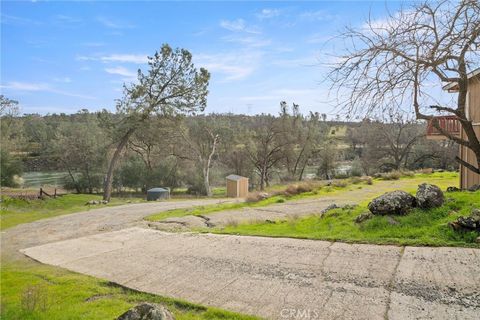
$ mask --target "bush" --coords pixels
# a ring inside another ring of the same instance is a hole
[[[418,169],[416,172],[423,174],[431,174],[433,173],[433,169],[431,168],[425,168],[421,169]]]
[[[398,171],[391,171],[393,172],[382,173],[378,174],[379,178],[382,180],[399,180],[401,177],[402,176],[400,172]]]
[[[7,150],[1,150],[0,153],[0,184],[3,187],[17,187],[16,177],[22,173],[22,167],[20,162],[10,156]]]
[[[350,177],[350,182],[353,184],[358,184],[362,182],[363,182],[362,178],[355,176],[351,178]]]
[[[263,192],[252,192],[254,193],[249,193],[245,201],[249,203],[259,202],[260,201],[268,198],[271,196],[267,193]]]
[[[344,180],[335,180],[332,182],[332,186],[340,188],[346,188],[344,187],[348,186],[348,182]]]

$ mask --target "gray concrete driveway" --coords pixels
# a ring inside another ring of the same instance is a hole
[[[437,248],[382,246],[293,239],[252,237],[186,233],[169,233],[137,227],[52,243],[21,250],[27,255],[41,262],[102,278],[139,290],[274,319],[480,319],[480,250],[464,248]]]

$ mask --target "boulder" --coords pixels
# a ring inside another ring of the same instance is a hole
[[[475,209],[471,212],[470,216],[465,217],[464,215],[460,217],[456,220],[449,223],[449,226],[456,231],[475,231],[473,230],[480,232],[480,209]]]
[[[454,186],[453,186],[449,186],[451,187],[447,187],[446,191],[449,192],[458,192],[462,190],[460,189],[459,188]]]
[[[421,208],[425,209],[434,208],[442,206],[445,200],[444,195],[440,188],[437,186],[425,183],[419,185],[419,187],[416,193],[417,205]]]
[[[403,191],[397,190],[398,191],[389,192],[382,195],[372,200],[368,205],[368,209],[375,215],[384,215],[395,214],[404,215],[408,213],[412,208],[416,207],[416,198],[408,193]]]
[[[164,307],[160,305],[151,303],[142,303],[130,309],[126,312],[118,317],[117,320],[175,320],[174,316]]]
[[[322,214],[327,212],[331,210],[339,208],[340,207],[336,204],[334,203],[327,206],[327,207],[320,211],[321,214],[322,212]]]
[[[374,215],[370,212],[365,212],[359,215],[355,218],[355,223],[362,223],[362,222],[372,218]]]
[[[480,190],[480,185],[478,184],[474,184],[476,185],[473,185],[466,190],[473,192]]]

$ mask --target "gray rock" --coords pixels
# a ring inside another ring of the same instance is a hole
[[[372,218],[374,215],[370,212],[366,212],[359,215],[355,218],[355,223],[360,223],[367,220]]]
[[[476,185],[473,185],[466,190],[474,192],[480,190],[480,185],[478,184],[474,184]]]
[[[449,186],[451,187],[447,187],[446,191],[449,192],[458,192],[462,190],[460,189],[459,188],[454,186],[453,186]]]
[[[117,320],[175,320],[174,316],[164,307],[160,305],[151,303],[142,303],[130,309],[126,312],[118,317]]]
[[[480,232],[480,209],[473,209],[470,215],[466,217],[462,216],[458,218],[456,220],[449,223],[449,226],[456,231],[471,231],[475,230],[479,232]]]
[[[416,198],[408,193],[403,191],[397,190],[398,191],[389,192],[374,199],[368,204],[368,209],[375,215],[383,215],[396,214],[403,215],[407,214],[410,210],[416,207]]]
[[[391,225],[397,225],[400,223],[392,217],[391,216],[387,216],[387,222]]]
[[[443,193],[439,187],[431,184],[423,183],[419,187],[416,193],[417,203],[418,206],[424,209],[434,208],[442,206],[445,200]]]
[[[322,210],[321,211],[322,214],[327,212],[331,210],[339,208],[339,206],[334,203],[335,204],[331,204],[324,209]]]

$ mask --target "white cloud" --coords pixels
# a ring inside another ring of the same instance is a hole
[[[263,47],[267,46],[271,44],[271,40],[267,39],[261,39],[257,37],[253,36],[228,36],[221,39],[225,40],[225,41],[239,44],[250,47]]]
[[[34,83],[22,82],[12,81],[4,85],[0,85],[0,88],[9,89],[13,91],[34,92],[45,92],[63,95],[73,97],[85,99],[97,99],[92,96],[74,93],[69,92],[58,89],[54,87],[47,83]]]
[[[141,54],[112,54],[110,55],[93,57],[91,56],[77,56],[77,60],[84,61],[95,61],[110,62],[133,63],[140,64],[147,63],[148,61],[147,55]]]
[[[114,20],[111,19],[106,17],[100,16],[95,19],[104,26],[111,29],[129,29],[134,28],[134,25],[127,23]]]
[[[280,10],[278,9],[271,9],[265,8],[267,9],[263,9],[258,13],[255,15],[260,19],[267,19],[276,17],[280,15]]]
[[[319,10],[315,11],[306,11],[300,14],[299,17],[301,20],[312,21],[328,21],[336,19],[338,17],[335,15],[333,15],[323,10]]]
[[[84,42],[86,43],[82,43],[81,45],[87,47],[101,47],[107,45],[103,42]]]
[[[63,83],[68,83],[72,82],[71,78],[69,77],[57,77],[53,78],[53,81]]]
[[[56,22],[73,24],[82,22],[83,21],[79,18],[76,18],[71,16],[60,14],[59,14],[54,17],[54,18],[56,21]]]
[[[16,25],[40,25],[43,24],[39,21],[21,17],[9,15],[1,14],[0,18],[1,24]]]
[[[218,73],[224,77],[222,81],[226,81],[226,82],[242,80],[246,78],[256,71],[261,61],[262,53],[260,52],[251,52],[249,49],[244,51],[236,52],[230,52],[219,54],[201,54],[193,55],[197,65],[204,67],[212,73],[212,78],[215,78]]]
[[[295,68],[300,67],[311,67],[319,64],[319,59],[314,55],[309,55],[311,56],[293,58],[289,59],[277,59],[273,60],[269,63],[276,66],[288,68],[293,67]]]
[[[237,32],[244,32],[256,34],[258,34],[261,32],[255,27],[248,27],[246,24],[245,20],[241,19],[237,19],[235,20],[223,20],[219,23],[221,27],[230,31]]]
[[[115,75],[119,75],[123,77],[122,80],[126,82],[133,82],[137,80],[137,73],[126,68],[121,66],[117,66],[119,67],[106,68],[104,69],[107,73]]]
[[[31,83],[21,82],[11,81],[13,82],[9,82],[5,85],[0,85],[1,88],[12,89],[12,90],[23,91],[42,91],[49,90],[49,88],[48,84],[42,83]]]

